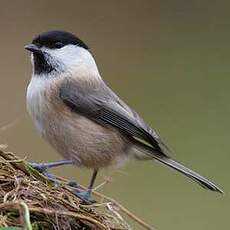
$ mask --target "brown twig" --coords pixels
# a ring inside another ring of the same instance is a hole
[[[36,212],[48,215],[54,215],[52,216],[59,215],[74,217],[87,221],[94,224],[101,229],[108,229],[108,227],[107,227],[96,220],[88,216],[80,214],[74,212],[66,211],[60,211],[44,208],[42,208],[28,207],[29,211],[32,212]],[[4,210],[9,209],[9,208],[18,210],[21,204],[16,202],[6,202],[8,203],[4,203],[0,204],[0,210]]]
[[[146,223],[138,217],[135,215],[122,205],[120,203],[113,199],[100,193],[94,191],[93,194],[112,203],[116,206],[128,216],[143,227],[148,230],[154,230],[154,227],[153,227]]]

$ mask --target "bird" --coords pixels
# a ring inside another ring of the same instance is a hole
[[[100,74],[92,52],[88,45],[72,33],[60,30],[50,30],[52,31],[43,32],[38,35],[28,44],[24,48],[31,52],[32,73],[32,77],[27,89],[27,109],[39,133],[64,159],[60,161],[36,164],[36,167],[44,170],[53,167],[66,164],[71,164],[81,167],[91,169],[93,173],[88,188],[85,192],[78,192],[75,194],[85,201],[90,201],[94,182],[96,178],[98,171],[103,168],[114,167],[119,167],[131,159],[140,160],[148,160],[157,161],[181,173],[199,184],[203,187],[209,190],[223,193],[223,191],[213,183],[204,177],[180,163],[171,157],[170,150],[163,142],[157,132],[146,123],[143,118],[114,93],[110,87],[105,83]]]

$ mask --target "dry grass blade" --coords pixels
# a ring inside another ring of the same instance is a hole
[[[16,124],[18,121],[18,119],[16,119],[7,124],[0,127],[0,131],[5,131],[11,128],[16,125]]]

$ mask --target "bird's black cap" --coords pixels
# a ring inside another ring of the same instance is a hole
[[[45,32],[40,34],[33,39],[32,44],[34,44],[40,47],[42,46],[50,48],[60,48],[66,45],[73,44],[73,45],[77,45],[84,48],[88,50],[88,46],[81,40],[77,37],[71,33],[59,30],[53,30],[51,31]]]

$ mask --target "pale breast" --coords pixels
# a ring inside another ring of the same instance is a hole
[[[45,108],[46,100],[45,102],[44,94],[46,89],[48,88],[45,80],[41,78],[35,77],[34,76],[31,80],[29,85],[28,85],[26,98],[27,100],[27,110],[30,115],[32,118],[35,124],[35,125],[41,135],[43,129],[42,118],[43,111]]]
[[[108,127],[104,127],[70,110],[62,101],[59,97],[59,85],[58,81],[45,82],[43,79],[32,79],[27,92],[27,108],[37,128],[42,136],[62,155],[66,158],[74,160],[77,165],[92,168],[97,168],[106,167],[115,164],[120,163],[127,158],[127,138],[114,128]]]

